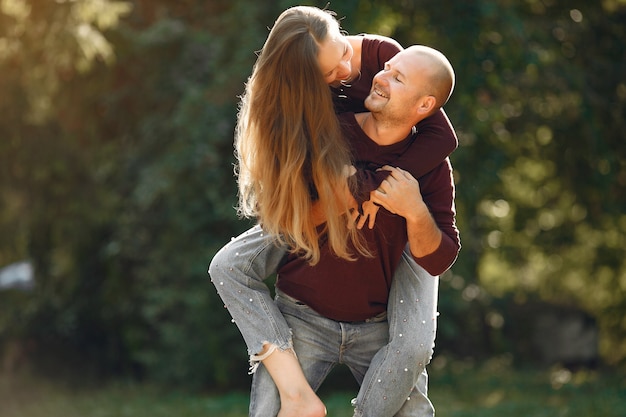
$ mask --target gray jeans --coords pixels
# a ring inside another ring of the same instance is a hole
[[[375,327],[377,332],[384,331],[383,338],[378,333],[367,340],[356,340],[357,353],[343,361],[352,371],[361,387],[355,402],[355,417],[425,417],[434,415],[434,409],[427,395],[428,378],[425,368],[432,356],[436,329],[438,280],[416,264],[410,255],[404,253],[395,273],[389,296],[387,319]],[[316,390],[328,373],[320,372],[314,360],[310,363],[309,358],[317,355],[298,351],[303,349],[300,342],[313,325],[318,327],[321,323],[343,325],[347,324],[323,318],[309,310],[302,318],[292,312],[283,314],[285,296],[274,301],[264,280],[275,273],[286,252],[256,226],[233,239],[214,256],[209,267],[211,279],[246,343],[251,360],[252,370],[256,369],[253,356],[262,350],[263,343],[273,343],[282,350],[294,347],[311,386]],[[280,401],[276,389],[264,368],[260,366],[254,377],[251,399],[250,416],[276,416],[280,407]],[[322,356],[335,349],[343,349],[343,346],[326,345],[318,354]],[[369,322],[349,326],[372,326]]]

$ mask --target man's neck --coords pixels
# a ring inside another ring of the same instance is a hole
[[[364,133],[374,142],[381,146],[385,146],[394,144],[400,142],[412,133],[413,126],[396,125],[382,121],[376,118],[376,115],[370,112],[354,114],[357,121]]]

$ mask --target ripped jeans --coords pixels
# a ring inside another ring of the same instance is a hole
[[[260,226],[255,226],[229,242],[212,259],[209,270],[212,281],[239,329],[247,346],[253,372],[257,365],[255,355],[262,350],[263,344],[268,342],[283,350],[293,347],[311,386],[316,390],[335,364],[345,362],[361,386],[355,402],[354,417],[426,417],[434,415],[434,409],[427,395],[428,376],[425,368],[432,356],[436,329],[438,277],[433,277],[415,263],[411,256],[404,253],[395,273],[389,296],[387,318],[376,317],[361,323],[342,323],[322,317],[306,306],[279,292],[274,301],[264,280],[275,272],[286,253],[285,249],[275,245],[273,239],[264,234]],[[262,365],[254,373],[249,416],[276,416],[280,408],[280,400],[275,385]],[[336,341],[310,345],[310,331],[317,331]],[[353,342],[346,351],[346,346],[337,343],[347,330],[353,336]]]

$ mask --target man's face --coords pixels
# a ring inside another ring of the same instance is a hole
[[[414,116],[419,98],[425,95],[425,85],[428,69],[415,54],[403,50],[386,63],[383,70],[374,77],[371,91],[365,102],[365,107],[373,113],[378,113],[396,119]]]

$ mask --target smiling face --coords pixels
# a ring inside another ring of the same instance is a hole
[[[374,77],[371,91],[365,101],[366,108],[372,112],[384,115],[388,118],[396,120],[403,120],[410,119],[416,122],[428,116],[442,105],[449,95],[453,84],[453,73],[446,58],[439,52],[427,47],[414,46],[400,52],[385,64],[384,69]]]
[[[330,31],[328,37],[319,45],[318,60],[320,68],[326,82],[333,87],[339,86],[341,82],[346,80],[350,77],[352,68],[351,61],[354,52],[351,45],[345,37],[340,33],[338,28]]]
[[[384,69],[374,77],[371,91],[365,101],[365,107],[373,113],[382,113],[395,119],[404,118],[414,115],[420,102],[420,98],[429,95],[426,84],[427,78],[427,69],[422,61],[416,55],[402,51],[384,65]]]

